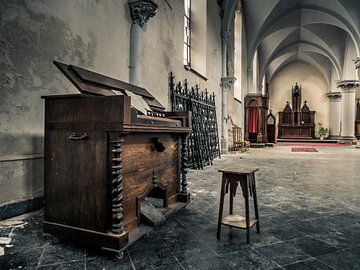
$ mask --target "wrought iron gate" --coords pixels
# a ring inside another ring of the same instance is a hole
[[[175,76],[170,72],[169,81],[169,85],[172,107],[172,111],[192,111],[192,132],[188,138],[187,142],[188,148],[188,167],[199,169],[207,165],[212,165],[212,162],[215,156],[220,156],[220,152],[217,123],[215,101],[215,94],[209,94],[206,88],[205,92],[201,91],[197,85],[193,87],[189,87],[186,79],[183,84],[179,81],[176,85],[174,82]]]

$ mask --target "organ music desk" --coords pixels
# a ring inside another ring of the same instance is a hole
[[[151,226],[160,222],[169,215],[182,207],[190,201],[186,180],[186,164],[187,160],[186,137],[191,131],[191,118],[189,112],[165,112],[163,106],[145,89],[87,70],[75,66],[54,62],[63,73],[79,90],[80,94],[45,96],[45,176],[44,185],[45,207],[43,231],[66,239],[109,251],[120,252],[139,237],[151,230]]]

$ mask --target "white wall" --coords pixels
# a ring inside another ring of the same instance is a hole
[[[24,200],[42,194],[42,172],[44,107],[40,96],[76,92],[75,88],[57,69],[51,61],[57,60],[76,65],[128,82],[129,78],[129,55],[131,19],[127,2],[122,0],[90,1],[77,0],[69,1],[58,0],[44,1],[18,0],[20,1],[0,1],[0,17],[2,18],[0,26],[0,88],[1,92],[0,105],[0,187],[12,185],[11,189],[0,189],[0,206],[9,202]],[[143,54],[140,60],[142,67],[142,85],[150,91],[165,107],[170,108],[168,89],[168,72],[173,71],[178,81],[188,78],[190,85],[199,84],[201,89],[208,88],[209,92],[215,91],[218,122],[220,126],[221,97],[220,92],[221,62],[221,21],[217,1],[207,1],[206,64],[206,81],[183,67],[183,21],[184,9],[183,0],[170,1],[172,9],[163,1],[158,1],[159,5],[156,16],[151,18],[143,30]],[[6,195],[4,190],[9,190]]]
[[[276,124],[278,124],[279,117],[278,112],[283,110],[288,100],[291,105],[292,100],[291,95],[292,94],[291,87],[297,83],[302,85],[302,102],[306,101],[311,111],[316,111],[315,117],[316,129],[316,136],[318,136],[318,130],[317,123],[321,122],[324,127],[329,127],[329,100],[326,94],[328,91],[328,85],[319,71],[307,63],[297,61],[286,66],[275,75],[269,85],[270,98],[269,99],[269,109],[272,109],[273,114],[276,118]],[[276,138],[277,136],[277,128],[276,130]]]

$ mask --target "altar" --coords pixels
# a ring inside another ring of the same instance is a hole
[[[295,138],[304,139],[310,139],[315,137],[315,111],[311,111],[308,106],[306,100],[301,108],[302,100],[302,92],[301,85],[299,86],[296,82],[296,85],[292,87],[292,107],[288,101],[283,111],[279,113],[278,136],[279,139],[297,139]]]

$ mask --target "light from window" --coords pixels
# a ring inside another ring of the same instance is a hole
[[[185,10],[184,17],[184,55],[183,53],[184,59],[184,65],[190,67],[190,63],[191,41],[191,0],[184,0],[184,6]]]
[[[240,101],[242,100],[242,94],[241,90],[242,86],[242,14],[240,10],[237,10],[235,14],[234,29],[235,27],[234,40],[234,47],[235,45],[234,52],[234,76],[238,79],[235,81],[234,88],[234,98]]]

